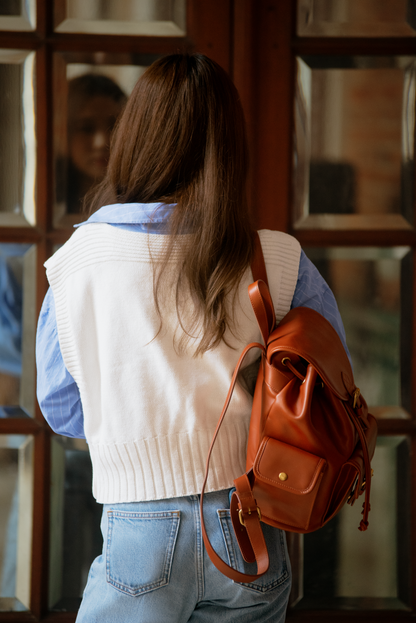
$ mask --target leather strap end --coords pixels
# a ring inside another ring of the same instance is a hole
[[[246,529],[240,521],[239,513],[238,497],[234,491],[231,498],[230,511],[231,517],[235,535],[239,545],[241,553],[245,561],[249,563],[255,562],[256,558]]]

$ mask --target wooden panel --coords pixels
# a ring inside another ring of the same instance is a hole
[[[254,192],[256,199],[257,227],[288,231],[289,226],[289,218],[291,166],[293,107],[294,61],[291,49],[291,38],[294,27],[294,3],[273,1],[256,4],[257,22],[254,45],[255,49],[255,91],[252,95],[255,99],[256,133],[253,163]]]
[[[45,44],[36,52],[36,123],[37,145],[37,212],[36,220],[38,228],[42,231],[47,230],[51,224],[52,186],[52,169],[51,128],[52,115],[51,104],[51,60],[50,51]]]
[[[341,38],[337,39],[328,37],[326,38],[296,38],[293,43],[293,50],[295,54],[303,55],[312,54],[326,54],[333,55],[354,53],[354,55],[376,55],[387,56],[401,54],[415,55],[416,42],[414,38],[382,38],[378,39],[370,38]]]
[[[254,160],[253,156],[255,149],[255,139],[257,132],[257,117],[256,110],[257,98],[254,97],[256,80],[255,72],[256,72],[254,36],[256,25],[256,5],[255,0],[243,0],[234,3],[233,24],[233,63],[231,75],[239,93],[245,116],[250,160],[248,187],[248,197],[249,205],[254,214],[254,207],[256,203],[253,164]]]
[[[231,67],[231,48],[230,39],[231,31],[232,5],[231,0],[211,0],[208,2],[202,2],[199,0],[188,0],[188,36],[192,44],[192,50],[204,54],[208,56],[217,62],[230,73]]]
[[[155,54],[168,54],[187,49],[192,45],[191,41],[185,37],[157,37],[83,34],[56,33],[47,37],[46,41],[54,50],[61,51],[92,51],[115,52],[120,53],[129,52]]]
[[[387,623],[403,623],[406,621],[414,621],[414,617],[409,612],[383,611],[379,610],[375,611],[369,611],[364,613],[343,611],[338,610],[336,611],[289,611],[287,617],[287,621],[295,621],[307,623],[360,623],[376,622]]]
[[[50,472],[50,435],[46,429],[35,436],[34,481],[33,531],[32,564],[32,576],[31,605],[32,611],[38,618],[47,608],[47,584],[49,556],[49,494]]]

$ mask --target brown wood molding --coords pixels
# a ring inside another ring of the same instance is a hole
[[[192,51],[204,54],[211,58],[220,64],[227,72],[231,72],[231,39],[232,17],[232,4],[231,0],[211,0],[207,2],[199,0],[188,0],[187,7],[188,37],[191,43],[191,47]]]
[[[288,231],[290,222],[289,213],[291,197],[291,173],[293,121],[294,59],[291,49],[291,42],[295,16],[294,11],[295,3],[273,0],[256,4],[257,20],[254,44],[256,88],[252,94],[256,119],[255,146],[253,156],[253,172],[256,219],[258,228]]]
[[[26,435],[35,435],[48,426],[45,421],[41,422],[31,417],[20,417],[18,418],[0,418],[0,434],[5,435],[9,434]]]
[[[296,237],[303,247],[310,247],[317,246],[321,247],[334,246],[385,246],[389,247],[394,246],[405,246],[416,247],[416,232],[407,230],[403,231],[397,230],[357,230],[294,230],[291,226],[290,233]]]
[[[294,37],[292,41],[292,48],[294,53],[301,56],[313,54],[332,55],[351,55],[356,56],[363,55],[380,56],[403,55],[415,55],[416,38],[410,37],[397,38],[395,37],[385,37],[381,38],[371,37],[342,37],[338,38],[334,37]]]

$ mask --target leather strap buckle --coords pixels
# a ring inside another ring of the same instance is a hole
[[[362,483],[361,488],[361,492],[363,492],[365,490],[366,486],[366,477],[365,477]],[[372,469],[371,469],[371,476],[372,478],[374,474],[374,470]]]
[[[360,389],[356,387],[353,393],[353,408],[354,410],[357,406],[357,404],[360,394]]]
[[[239,509],[238,512],[239,520],[241,524],[241,525],[245,527],[244,515],[243,514],[243,509]],[[257,512],[259,520],[261,521],[262,520],[261,511],[259,507],[256,507]],[[251,515],[252,511],[250,508],[249,508],[247,512],[248,515]]]

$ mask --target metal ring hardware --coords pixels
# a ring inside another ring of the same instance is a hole
[[[302,383],[305,382],[305,376],[304,376],[292,365],[290,357],[287,357],[287,356],[282,358],[281,362],[284,366],[289,368],[289,369],[294,375],[300,379]]]

